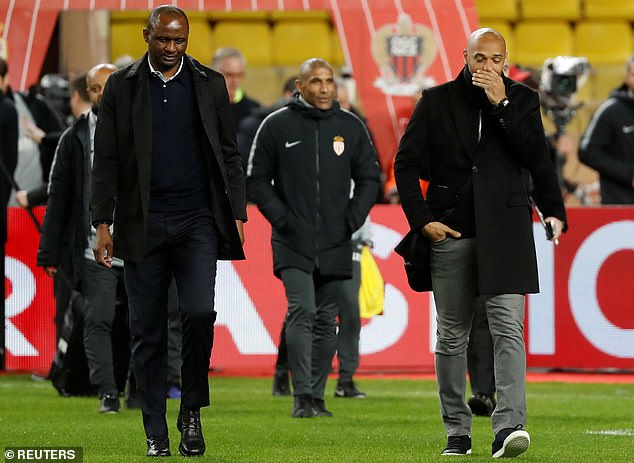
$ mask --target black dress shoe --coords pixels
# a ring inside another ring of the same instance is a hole
[[[292,418],[311,418],[315,416],[315,412],[313,408],[313,404],[312,397],[308,394],[301,394],[294,397],[294,403],[291,415]]]
[[[194,411],[181,408],[177,421],[177,430],[182,433],[179,448],[180,453],[184,456],[202,456],[204,453],[206,448],[202,430],[199,411]]]
[[[167,437],[157,436],[159,437],[148,437],[146,440],[148,449],[147,450],[146,456],[151,457],[160,457],[171,456],[169,445],[169,438]]]
[[[495,408],[496,404],[495,400],[491,397],[487,395],[483,394],[476,394],[471,397],[468,401],[468,405],[474,415],[479,416],[491,416]]]
[[[272,392],[273,396],[290,396],[291,394],[289,375],[288,371],[276,371],[273,380]]]
[[[331,417],[334,415],[326,408],[324,400],[319,398],[312,398],[312,405],[314,416],[321,417]]]

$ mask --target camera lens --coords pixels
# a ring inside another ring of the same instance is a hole
[[[560,74],[556,75],[553,75],[552,82],[551,90],[553,94],[564,96],[568,96],[575,92],[577,88],[577,77],[573,75],[565,75]]]

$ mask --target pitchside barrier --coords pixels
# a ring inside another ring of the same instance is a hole
[[[557,247],[545,239],[544,231],[537,221],[534,226],[535,238],[539,261],[541,294],[528,296],[526,319],[526,341],[529,367],[551,369],[634,370],[634,207],[603,207],[598,208],[572,208],[568,210],[570,229]],[[216,334],[211,367],[219,371],[240,374],[266,374],[272,372],[280,330],[285,311],[285,301],[282,284],[273,276],[269,225],[254,207],[250,207],[245,242],[246,262],[219,262],[216,292]],[[433,352],[435,329],[434,303],[430,293],[415,293],[408,288],[401,258],[392,250],[408,229],[400,206],[378,205],[372,211],[374,247],[372,251],[385,280],[385,307],[383,313],[363,321],[361,336],[361,372],[405,372],[433,370]],[[48,370],[55,349],[53,281],[34,263],[39,236],[26,213],[18,208],[9,208],[9,237],[6,249],[6,370]],[[36,215],[41,219],[44,208],[36,208]]]

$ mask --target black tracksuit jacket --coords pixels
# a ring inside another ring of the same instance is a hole
[[[594,169],[599,173],[600,178],[601,204],[634,204],[634,189],[632,185],[634,178],[634,97],[629,94],[625,84],[611,92],[610,98],[600,106],[594,114],[580,142],[579,153],[579,160]]]
[[[272,226],[272,242],[275,274],[279,277],[281,269],[296,268],[309,272],[317,270],[322,276],[349,278],[352,270],[350,237],[364,222],[375,200],[380,182],[380,172],[375,151],[365,126],[358,117],[342,109],[335,101],[331,109],[324,111],[308,105],[296,96],[288,105],[268,116],[258,130],[251,149],[247,172],[247,191],[249,200],[255,203]],[[351,179],[354,183],[354,193],[350,197]]]

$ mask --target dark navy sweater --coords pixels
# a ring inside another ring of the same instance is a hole
[[[202,127],[195,95],[192,75],[187,65],[184,64],[180,73],[175,79],[165,82],[157,75],[150,76],[150,93],[152,108],[152,160],[150,201],[149,208],[155,211],[172,211],[185,210],[209,206],[208,196],[207,168],[203,157],[202,140]]]

